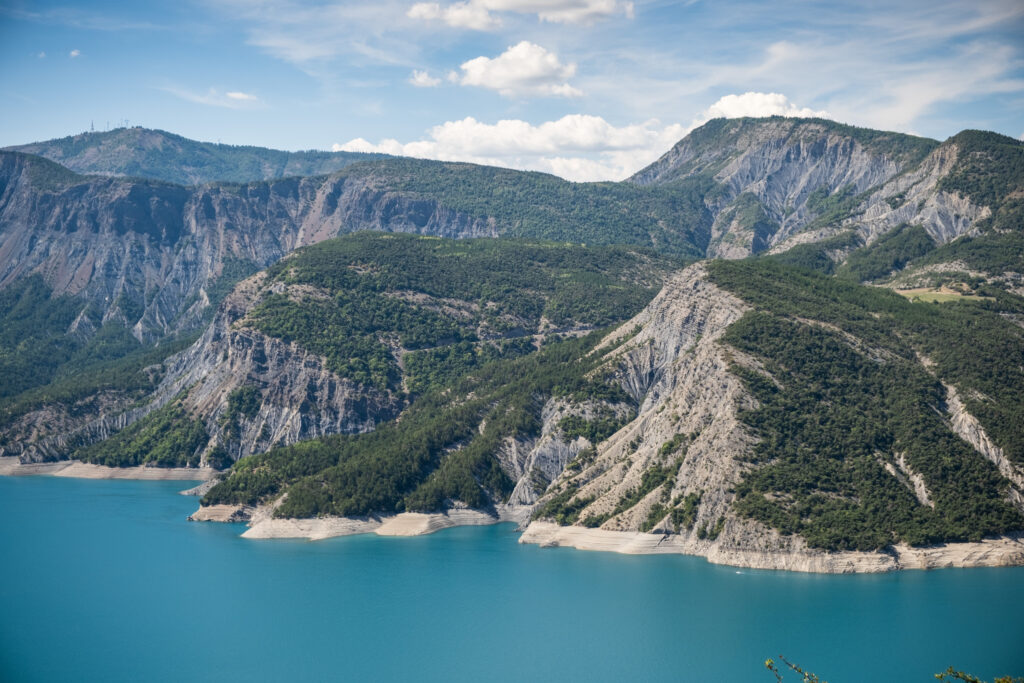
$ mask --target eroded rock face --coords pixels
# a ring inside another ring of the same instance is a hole
[[[725,329],[750,309],[744,302],[707,281],[704,266],[696,263],[673,277],[649,306],[607,339],[602,346],[614,378],[639,404],[638,416],[598,447],[595,459],[579,469],[569,467],[538,502],[541,506],[564,490],[576,490],[572,500],[585,502],[576,524],[580,526],[597,526],[604,531],[674,533],[690,552],[707,555],[713,548],[734,547],[760,552],[776,552],[803,544],[798,538],[786,538],[758,523],[737,517],[731,510],[735,487],[746,467],[741,457],[755,441],[738,420],[737,410],[755,405],[738,378],[729,372],[730,363],[754,363],[719,343]],[[669,516],[669,507],[690,495],[700,498],[688,527],[677,528]],[[642,486],[645,474],[660,469],[676,473],[633,503]],[[717,527],[714,539],[701,538]]]
[[[688,136],[652,165],[636,174],[631,180],[640,184],[660,184],[687,177],[710,174],[722,186],[706,198],[705,202],[715,219],[708,247],[708,257],[739,258],[770,249],[803,231],[822,212],[811,200],[815,193],[830,196],[840,191],[854,196],[882,184],[902,171],[899,163],[881,153],[870,151],[850,136],[821,121],[774,118],[765,120],[726,122],[714,146]],[[755,198],[766,219],[754,225],[736,210],[737,201],[743,194]]]
[[[101,312],[103,321],[114,320],[131,329],[139,340],[153,340],[168,333],[196,328],[205,318],[211,285],[238,263],[251,272],[266,267],[294,249],[342,234],[363,230],[378,230],[463,238],[497,236],[490,220],[461,213],[432,201],[389,189],[382,180],[371,175],[292,178],[242,185],[206,185],[188,188],[151,181],[89,177],[49,186],[39,183],[36,167],[46,162],[19,154],[0,152],[0,286],[30,273],[41,273],[56,295],[73,294]]]
[[[937,244],[944,244],[964,235],[971,234],[977,223],[991,215],[991,208],[976,205],[960,195],[939,190],[939,183],[955,166],[960,151],[956,144],[947,143],[934,150],[918,167],[887,182],[866,199],[857,219],[849,224],[855,225],[868,243],[905,223],[922,226]]]
[[[541,411],[542,429],[539,437],[528,440],[507,439],[500,451],[496,455],[503,469],[517,483],[507,503],[514,506],[533,505],[549,486],[565,469],[567,464],[593,444],[582,435],[568,440],[557,424],[564,418],[573,415],[589,420],[602,410],[621,418],[628,412],[628,407],[600,402],[587,402],[581,405],[571,403],[563,399],[549,399]]]
[[[709,175],[722,185],[704,199],[714,219],[707,247],[707,257],[742,258],[761,251],[782,252],[797,245],[824,240],[846,230],[855,229],[867,244],[905,223],[922,226],[939,245],[974,232],[979,222],[991,216],[993,207],[975,205],[969,199],[940,189],[940,181],[954,169],[960,152],[955,141],[936,146],[920,163],[886,153],[883,145],[870,150],[854,138],[824,121],[776,118],[725,122],[711,145],[695,131],[657,161],[629,179],[639,184],[665,184],[685,178]],[[827,227],[814,222],[827,211],[820,200],[840,196],[859,198],[846,208],[849,216]],[[752,211],[749,198],[755,198],[758,211]]]
[[[219,309],[213,322],[199,340],[188,349],[168,360],[166,377],[154,394],[156,403],[163,403],[180,394],[185,394],[183,405],[204,423],[212,439],[206,453],[219,443],[233,460],[266,450],[275,445],[288,445],[300,441],[333,434],[370,432],[381,420],[394,419],[403,403],[390,392],[357,384],[326,369],[322,358],[298,346],[263,334],[245,323],[244,314],[255,306],[268,291],[262,288],[266,276],[258,274],[240,284]],[[228,396],[244,386],[258,391],[258,408],[254,414],[228,416]]]
[[[947,391],[946,404],[951,429],[978,452],[995,465],[1002,476],[1011,482],[1008,493],[1010,502],[1020,511],[1024,513],[1024,472],[1006,456],[1003,450],[993,442],[975,416],[968,411],[955,387],[951,385],[944,385]]]
[[[405,404],[391,392],[357,384],[326,369],[322,358],[295,345],[267,336],[245,324],[244,315],[269,292],[261,288],[266,278],[262,273],[245,280],[228,297],[203,335],[190,348],[165,360],[162,380],[143,405],[130,408],[130,399],[115,394],[105,401],[90,396],[91,404],[76,414],[64,406],[46,407],[25,415],[9,432],[3,455],[18,455],[24,463],[70,458],[76,449],[102,441],[180,396],[189,415],[202,421],[211,439],[203,454],[203,465],[214,447],[221,446],[232,461],[277,446],[328,435],[371,431],[380,421],[394,419]],[[229,415],[229,395],[242,387],[257,391],[259,407],[253,415]]]

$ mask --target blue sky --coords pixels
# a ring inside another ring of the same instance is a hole
[[[0,147],[129,123],[163,129],[197,139],[289,149],[375,150],[433,158],[466,160],[547,171],[577,180],[620,179],[657,157],[694,126],[714,116],[767,115],[822,115],[847,123],[945,138],[965,128],[984,128],[1016,137],[1024,136],[1024,2],[1017,0],[890,2],[672,2],[636,0],[399,0],[349,1],[260,0],[39,2],[0,0]]]

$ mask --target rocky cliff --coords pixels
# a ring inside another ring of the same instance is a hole
[[[996,208],[957,192],[944,189],[942,182],[961,167],[960,135],[943,143],[911,136],[855,128],[823,120],[777,118],[715,120],[690,134],[654,163],[629,179],[641,185],[684,186],[700,178],[711,178],[717,184],[703,199],[713,217],[707,256],[737,258],[764,251],[782,252],[796,245],[824,240],[841,232],[853,229],[866,245],[904,224],[922,225],[938,245],[975,233]]]
[[[706,265],[696,263],[675,276],[645,310],[610,336],[603,345],[606,376],[629,393],[639,407],[635,418],[597,446],[594,454],[572,460],[536,504],[535,520],[524,534],[524,542],[632,552],[685,552],[728,564],[809,571],[881,571],[902,567],[1021,563],[1024,557],[1017,535],[1024,526],[1022,489],[1024,465],[1008,457],[965,406],[955,388],[945,384],[946,421],[933,414],[915,426],[912,438],[924,438],[932,428],[949,450],[915,455],[913,461],[902,451],[865,457],[860,476],[867,478],[922,519],[952,514],[936,508],[936,495],[959,516],[985,516],[994,504],[1007,521],[1010,535],[990,543],[929,554],[903,543],[883,552],[831,552],[781,524],[780,518],[753,512],[748,497],[753,476],[784,453],[786,440],[798,438],[800,421],[822,419],[809,414],[773,412],[781,408],[761,405],[750,389],[753,381],[765,396],[794,391],[794,383],[807,382],[807,376],[783,374],[791,368],[781,357],[761,358],[738,348],[734,328],[763,314],[709,277]],[[850,495],[820,478],[831,466],[826,458],[807,468],[814,451],[805,451],[801,460],[772,465],[775,491],[764,495],[783,509],[801,499],[781,483],[803,466],[800,486],[823,489],[815,505]],[[850,351],[893,366],[888,372],[917,377],[947,370],[919,357],[907,366],[898,356],[836,326],[806,318],[790,318],[835,335]],[[991,498],[950,498],[949,490],[960,491],[971,476],[985,477]],[[754,425],[781,420],[791,432],[771,433],[771,445]],[[937,471],[927,458],[941,458],[961,469],[959,475]],[[829,383],[841,384],[848,367],[831,366]],[[1019,353],[1021,336],[1006,327],[1011,346]],[[862,486],[855,496],[872,497],[877,494]],[[832,524],[849,524],[843,513],[834,516]],[[811,507],[799,507],[809,517],[823,513]],[[960,534],[952,525],[939,534]],[[942,410],[940,404],[923,410]]]
[[[198,326],[209,307],[211,291],[272,263],[298,247],[358,230],[379,230],[459,237],[495,236],[495,229],[486,219],[451,210],[435,200],[418,198],[392,189],[376,175],[295,178],[247,185],[210,185],[188,188],[150,181],[78,176],[37,157],[8,152],[0,154],[0,283],[5,284],[32,273],[41,273],[55,295],[78,295],[99,322],[116,321],[133,330],[138,339],[148,340]]]
[[[125,325],[142,341],[200,326],[210,307],[239,278],[269,265],[297,247],[358,230],[379,230],[451,237],[514,236],[603,244],[631,243],[687,255],[735,258],[822,240],[852,229],[867,244],[905,224],[921,225],[938,244],[975,233],[1004,197],[973,196],[948,184],[971,156],[960,151],[972,138],[960,136],[944,143],[815,120],[773,118],[712,121],[688,135],[663,157],[625,183],[572,184],[548,176],[468,165],[381,158],[350,164],[329,176],[277,179],[238,185],[215,183],[186,188],[153,180],[79,176],[33,155],[0,151],[0,287],[30,273],[41,273],[55,295],[79,295],[90,309],[81,331],[110,320]],[[134,129],[113,136],[26,147],[86,170],[109,172],[129,150],[176,150],[167,165],[187,170],[185,141],[159,132]],[[292,169],[304,172],[331,168],[315,166]]]

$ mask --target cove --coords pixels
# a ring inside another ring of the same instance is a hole
[[[775,681],[762,662],[781,653],[830,681],[927,681],[950,664],[984,678],[1024,672],[1024,568],[915,571],[878,575],[833,576],[735,569],[684,556],[632,556],[520,545],[513,525],[454,528],[423,537],[393,538],[365,535],[314,542],[241,540],[242,525],[185,522],[196,499],[177,495],[184,482],[96,481],[39,477],[0,477],[0,679],[7,681],[343,680],[491,681]]]

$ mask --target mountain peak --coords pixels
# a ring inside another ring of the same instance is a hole
[[[894,132],[861,128],[826,119],[772,116],[758,118],[750,117],[713,119],[690,132],[660,158],[631,177],[629,181],[644,185],[662,184],[697,175],[715,175],[733,160],[764,148],[785,149],[797,144],[810,145],[830,139],[845,139],[862,148],[871,156],[885,157],[901,167],[907,167],[917,163],[940,144],[935,140]]]

